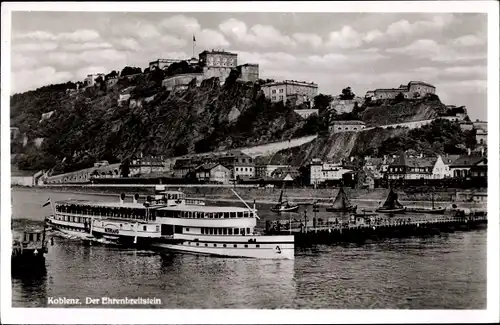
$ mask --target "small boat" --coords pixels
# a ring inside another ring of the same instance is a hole
[[[385,202],[382,206],[375,210],[376,212],[383,213],[403,213],[406,211],[406,207],[399,203],[397,194],[391,188],[387,198]]]
[[[288,200],[283,200],[283,191],[282,189],[279,199],[278,203],[273,207],[269,210],[276,213],[287,212],[297,212],[299,208],[299,206],[298,205],[294,205],[289,203]]]
[[[432,207],[431,209],[425,208],[411,208],[407,210],[410,212],[417,213],[436,214],[444,214],[446,208],[442,207],[437,207],[437,209],[434,205],[434,192],[432,192]]]
[[[38,267],[45,267],[45,255],[48,251],[48,241],[46,237],[46,229],[34,229],[26,228],[21,232],[13,231],[13,239],[11,259],[11,265],[12,269],[30,269]]]
[[[356,212],[357,209],[357,205],[355,206],[352,205],[347,197],[346,193],[344,191],[341,187],[332,205],[331,206],[326,208],[327,213],[328,212]]]

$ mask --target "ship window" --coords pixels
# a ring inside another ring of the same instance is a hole
[[[208,247],[208,245],[209,244],[205,243],[205,247]]]
[[[225,244],[223,244],[223,247],[227,247],[227,245]]]
[[[236,248],[237,248],[237,244],[234,244],[233,247]]]
[[[260,248],[260,244],[256,244],[256,248]]]
[[[228,234],[231,235],[232,235],[233,231],[233,229],[232,228],[228,228]]]
[[[143,229],[145,232],[147,227],[145,225],[144,227],[143,225]]]
[[[213,244],[214,247],[217,247],[217,244]]]
[[[209,228],[209,234],[212,235],[213,233],[213,228]]]
[[[189,232],[189,228],[186,228],[186,232]]]
[[[159,232],[160,230],[160,226],[157,225],[156,228],[156,232]]]
[[[223,228],[223,235],[227,235],[227,228]]]
[[[230,212],[231,218],[236,218],[237,215],[236,212]]]
[[[239,234],[239,228],[234,228],[234,234],[237,235]]]
[[[201,228],[201,234],[204,234],[204,228]]]
[[[199,243],[196,243],[196,246],[199,246]]]
[[[243,213],[241,212],[237,212],[237,216],[238,218],[242,218],[243,217]]]
[[[246,244],[243,246],[246,248],[248,248],[248,245]]]

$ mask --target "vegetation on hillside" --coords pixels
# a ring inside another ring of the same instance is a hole
[[[17,164],[21,169],[36,170],[54,168],[54,173],[67,172],[92,166],[95,161],[104,160],[115,163],[139,154],[174,156],[191,153],[233,148],[289,139],[296,134],[300,134],[305,121],[293,111],[294,107],[280,103],[272,103],[264,97],[260,89],[260,83],[252,84],[235,82],[239,75],[231,74],[222,87],[216,77],[203,81],[200,87],[193,81],[186,90],[171,93],[160,87],[165,71],[158,70],[145,74],[141,74],[130,80],[126,78],[120,79],[116,85],[104,88],[97,84],[73,95],[67,94],[66,89],[76,87],[71,83],[49,86],[11,97],[11,125],[16,126],[30,138],[26,147],[18,146]],[[117,104],[119,92],[130,86],[136,86],[130,99],[137,99],[139,104],[135,106]],[[52,110],[56,112],[50,119],[40,122],[41,114]],[[35,148],[31,140],[37,138],[44,138],[41,148]]]

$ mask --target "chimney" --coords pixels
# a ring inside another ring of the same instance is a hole
[[[471,153],[471,149],[470,148],[466,149],[468,150],[468,154],[470,157]]]

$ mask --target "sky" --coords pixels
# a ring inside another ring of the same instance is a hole
[[[189,58],[193,56],[193,34],[196,38],[195,57],[205,49],[224,49],[238,54],[238,64],[255,63],[260,64],[260,78],[289,79],[319,83],[319,93],[336,95],[349,85],[357,96],[364,96],[367,90],[378,88],[396,88],[413,80],[425,81],[436,86],[436,92],[444,104],[465,105],[472,119],[487,120],[487,14],[469,13],[258,13],[235,12],[214,13],[74,12],[12,12],[12,66],[11,93],[18,93],[49,84],[83,80],[87,74],[121,69],[127,65],[147,68],[149,62],[159,58]]]

